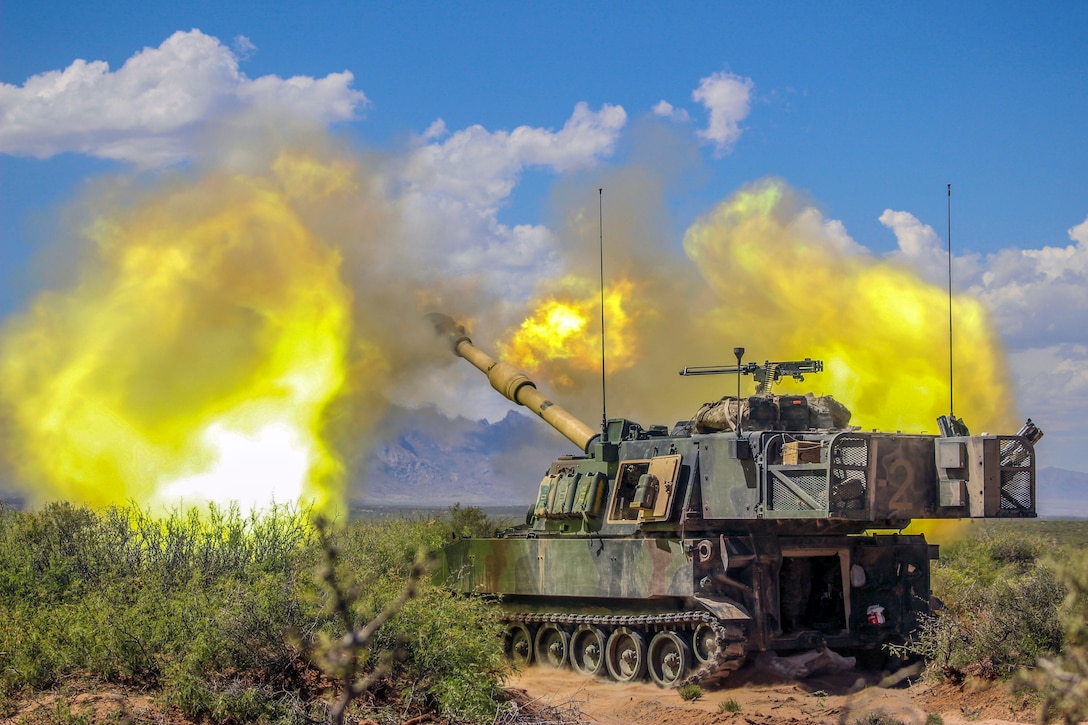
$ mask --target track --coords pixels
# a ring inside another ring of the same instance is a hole
[[[610,677],[619,682],[638,681],[646,675],[661,687],[673,687],[685,684],[708,684],[724,679],[745,661],[744,630],[739,626],[719,620],[706,611],[696,610],[642,615],[597,615],[556,612],[508,613],[503,616],[507,624],[506,649],[508,656],[521,663],[558,668],[569,667],[585,675]]]

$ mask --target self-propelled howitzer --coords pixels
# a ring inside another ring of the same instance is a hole
[[[1035,442],[1043,435],[1030,421],[1015,435],[969,435],[959,421],[942,423],[942,436],[864,432],[848,425],[849,411],[831,397],[772,395],[769,388],[785,364],[788,375],[820,371],[822,362],[809,360],[728,370],[761,379],[759,395],[707,403],[693,418],[669,428],[611,418],[600,434],[543,396],[524,373],[481,352],[451,318],[433,314],[432,321],[457,353],[485,373],[500,393],[537,413],[581,449],[580,454],[560,457],[545,473],[524,524],[489,538],[459,539],[442,550],[434,576],[459,591],[497,596],[505,615],[507,653],[517,660],[631,681],[647,674],[663,687],[724,676],[755,652],[819,651],[824,658],[904,642],[930,608],[930,564],[938,550],[921,535],[865,533],[874,530],[899,532],[914,518],[1035,517]]]

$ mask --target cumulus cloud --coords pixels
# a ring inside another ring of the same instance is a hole
[[[742,133],[739,123],[748,116],[750,109],[750,97],[754,84],[751,79],[725,72],[719,72],[701,79],[698,88],[692,92],[692,98],[703,105],[710,114],[708,128],[699,132],[700,136],[713,144],[715,148],[715,155],[720,157],[729,153]]]
[[[1084,321],[1088,314],[1088,241],[1086,231],[1087,221],[1068,230],[1069,238],[1076,243],[1062,247],[1048,246],[1038,249],[1007,249],[986,258],[985,270],[971,288],[993,310],[1003,334],[1019,348],[1049,345],[1070,340],[1085,340]]]
[[[444,120],[440,118],[432,122],[422,135],[422,139],[426,141],[435,140],[446,136],[449,132]]]
[[[1041,464],[1074,470],[1084,470],[1083,447],[1084,404],[1088,397],[1088,343],[1061,343],[1011,352],[1009,359],[1015,380],[1019,409],[1032,418],[1042,427],[1046,436],[1040,447]]]
[[[237,35],[232,42],[232,48],[235,55],[239,60],[249,60],[256,53],[257,48],[247,36],[243,35]]]
[[[613,151],[620,132],[627,120],[623,107],[605,105],[598,111],[591,111],[585,102],[576,105],[571,117],[559,131],[523,126],[510,131],[489,131],[479,124],[448,135],[444,123],[438,121],[428,128],[423,138],[433,142],[422,146],[415,152],[406,167],[404,178],[411,188],[426,189],[428,194],[462,202],[485,213],[493,213],[499,203],[509,195],[524,168],[534,166],[548,168],[558,173],[570,172],[590,166]]]
[[[879,218],[880,222],[893,231],[897,239],[899,249],[890,256],[908,264],[924,279],[934,285],[946,287],[948,282],[948,259],[947,244],[930,225],[925,224],[908,212],[886,209]],[[981,269],[979,256],[973,253],[952,257],[954,289],[966,289],[977,283]]]
[[[1086,220],[1080,224],[1068,230],[1068,236],[1082,246],[1088,246],[1088,217]]]
[[[281,111],[304,120],[326,123],[351,119],[368,101],[363,93],[352,89],[353,75],[347,71],[318,78],[299,76],[286,79],[271,75],[249,80],[239,69],[238,60],[256,49],[243,35],[235,40],[236,53],[217,39],[195,30],[175,33],[156,48],[146,48],[128,59],[120,69],[112,72],[105,61],[76,60],[66,68],[34,75],[21,86],[0,83],[0,153],[46,158],[67,151],[150,166],[170,164],[187,158],[196,136],[207,123],[226,114],[252,109]]]
[[[404,216],[407,232],[415,238],[439,239],[451,265],[467,268],[502,269],[494,281],[513,290],[521,284],[519,272],[548,265],[555,246],[553,236],[546,228],[523,224],[513,228],[498,223],[497,214],[514,189],[524,169],[534,166],[560,173],[589,168],[612,153],[627,118],[623,107],[606,105],[596,112],[580,102],[560,131],[524,126],[512,130],[489,131],[479,124],[451,133],[440,120],[431,124],[398,173],[406,209]]]
[[[927,259],[941,252],[942,241],[930,225],[925,224],[908,212],[885,209],[879,219],[881,223],[893,230],[897,238],[900,251],[907,259]]]
[[[623,107],[607,105],[594,112],[584,102],[576,105],[570,118],[559,131],[525,126],[518,127],[511,131],[489,131],[479,124],[450,134],[441,118],[432,123],[419,139],[424,142],[415,149],[404,164],[400,176],[407,195],[447,209],[463,208],[485,217],[493,216],[511,193],[525,167],[540,167],[560,173],[588,168],[613,153],[619,134],[627,121]]]
[[[1006,249],[985,256],[969,253],[953,256],[953,281],[955,289],[967,292],[981,299],[994,317],[1001,335],[1013,349],[1022,350],[1082,337],[1083,320],[1088,314],[1088,220],[1068,230],[1069,238],[1075,243],[1064,247],[1048,246],[1038,249]],[[898,249],[892,256],[911,264],[924,278],[935,284],[947,284],[947,247],[935,231],[908,212],[886,209],[879,220],[896,234]]]
[[[664,117],[676,122],[685,123],[690,120],[690,116],[686,110],[682,108],[677,108],[665,100],[660,100],[652,109],[653,114],[659,116]]]

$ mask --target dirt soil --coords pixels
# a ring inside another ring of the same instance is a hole
[[[149,696],[115,690],[101,690],[68,695],[60,698],[56,693],[44,693],[20,703],[17,711],[12,716],[0,719],[0,725],[16,725],[22,723],[37,725],[52,724],[66,719],[62,713],[70,713],[70,720],[81,720],[92,723],[104,723],[151,722],[166,725],[191,725],[190,721],[175,713],[165,712]],[[61,713],[57,711],[58,705],[62,708]]]
[[[714,686],[705,687],[701,699],[684,702],[675,690],[662,690],[651,683],[619,684],[608,680],[587,678],[568,670],[531,667],[507,680],[507,687],[524,717],[520,722],[611,725],[701,725],[705,723],[726,723],[734,725],[797,725],[803,723],[828,723],[852,725],[873,715],[896,719],[906,725],[926,725],[929,715],[940,715],[944,725],[1006,725],[1035,723],[1034,703],[1028,697],[1011,695],[1003,684],[970,677],[961,684],[932,684],[909,678],[881,682],[882,673],[853,670],[793,681],[749,665]],[[192,721],[140,694],[88,687],[83,692],[70,692],[63,698],[65,709],[92,722],[135,722],[168,725],[193,725]],[[57,719],[58,695],[45,693],[25,702],[9,717],[0,717],[0,724],[52,725]],[[732,699],[739,708],[734,712],[723,712],[720,705]],[[448,722],[435,716],[423,716],[414,722]]]
[[[945,725],[1005,725],[1035,722],[1035,708],[1029,697],[1011,695],[1003,684],[972,678],[959,685],[926,683],[917,679],[881,686],[881,674],[853,670],[797,681],[747,667],[713,687],[704,688],[704,695],[696,701],[683,701],[675,690],[663,690],[650,683],[623,684],[580,676],[570,671],[530,667],[508,682],[509,687],[525,690],[519,700],[528,707],[545,706],[557,713],[567,713],[571,722],[595,723],[599,725],[699,725],[705,723],[732,723],[738,725],[793,725],[801,723],[833,723],[839,725],[851,725],[874,714],[901,721],[905,725],[925,725],[930,715],[939,715]],[[736,712],[723,712],[720,705],[732,699],[739,707]]]

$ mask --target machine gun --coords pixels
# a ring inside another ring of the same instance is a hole
[[[803,373],[823,372],[823,361],[806,358],[800,361],[782,361],[776,362],[766,361],[762,364],[752,362],[733,366],[698,366],[686,367],[678,373],[683,376],[724,374],[753,375],[757,384],[756,395],[769,394],[774,383],[787,375],[799,381],[804,381]]]

